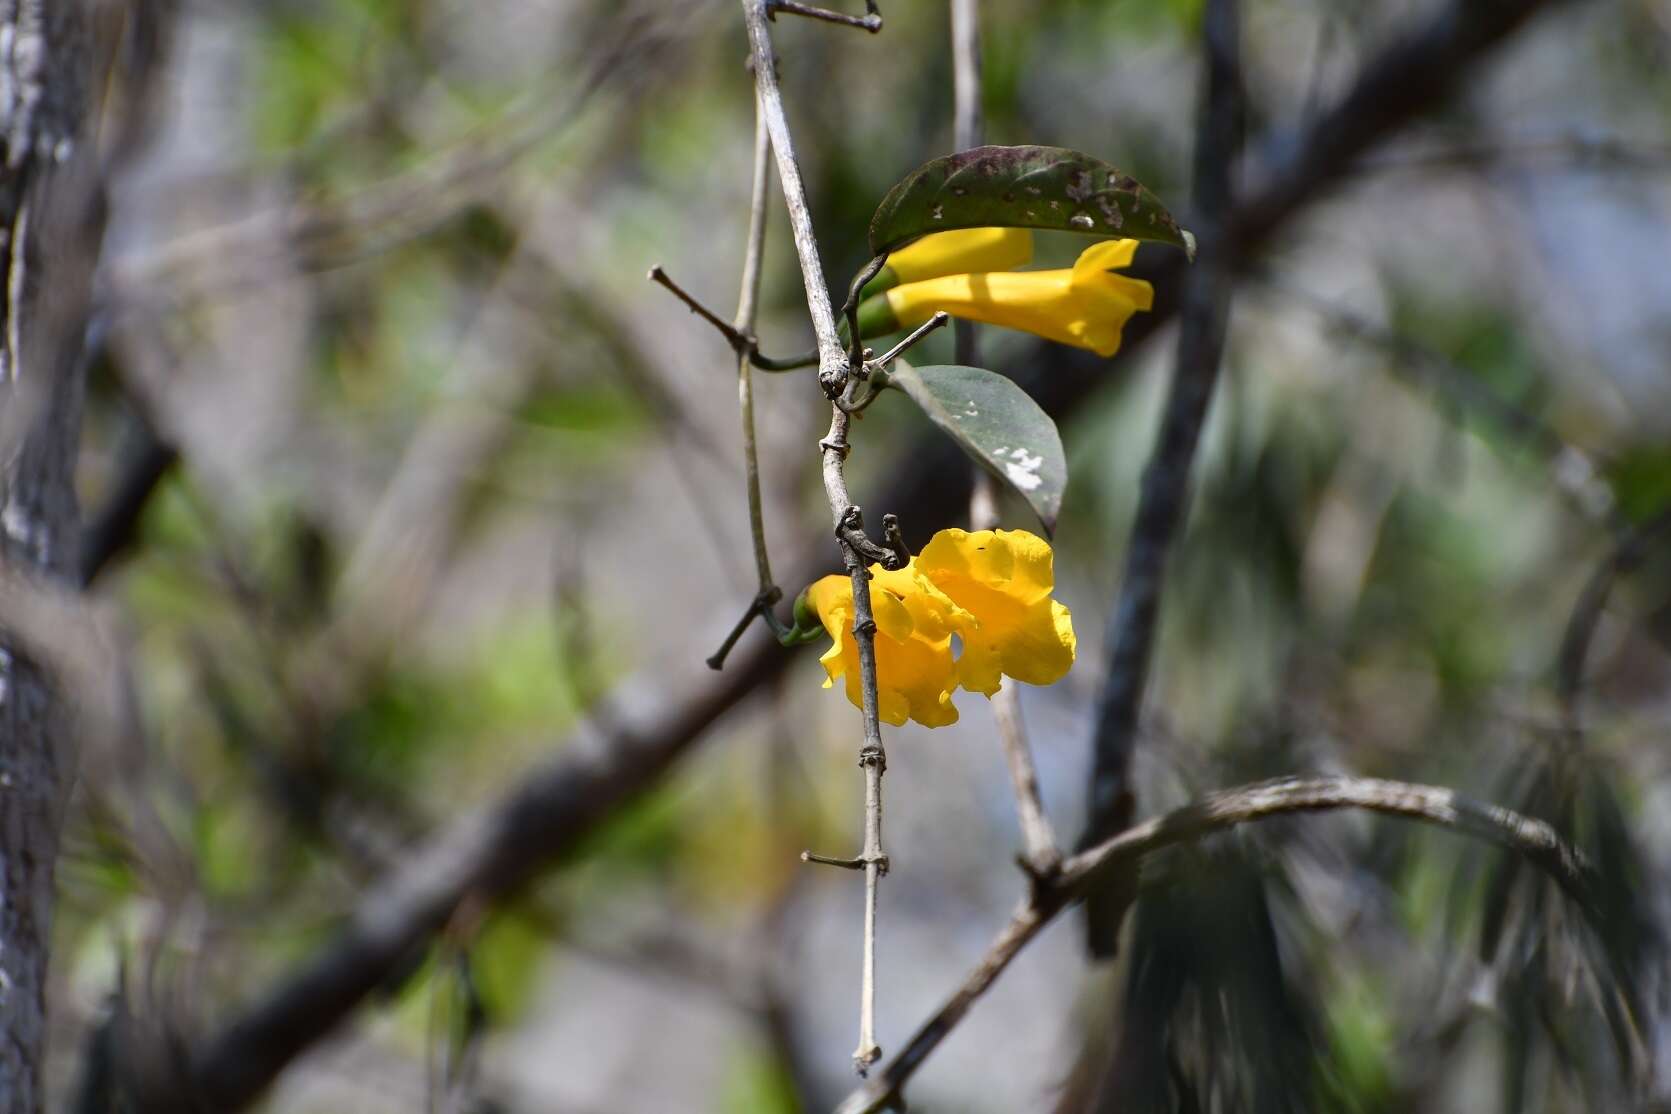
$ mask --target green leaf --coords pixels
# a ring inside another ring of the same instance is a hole
[[[1047,535],[1053,533],[1067,479],[1066,459],[1055,422],[1009,378],[984,369],[958,365],[934,365],[914,368],[899,360],[888,374],[888,385],[901,389],[972,458],[1023,497],[1037,514]]]
[[[870,223],[869,240],[873,255],[891,251],[927,233],[974,227],[1016,227],[1066,231],[1161,242],[1183,248],[1193,259],[1194,241],[1150,191],[1109,164],[1071,149],[1037,146],[985,146],[931,160],[898,183],[883,200]]]

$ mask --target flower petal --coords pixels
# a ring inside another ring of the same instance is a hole
[[[1082,251],[1073,268],[1076,276],[1089,271],[1102,271],[1129,266],[1133,259],[1139,243],[1136,239],[1121,239],[1096,243]]]
[[[1076,644],[1068,608],[1049,597],[1054,585],[1052,552],[1047,542],[1025,531],[965,531],[952,529],[938,532],[915,561],[925,576],[977,621],[961,633],[964,645],[958,664],[959,683],[967,689],[990,695],[1000,687],[1002,673],[1031,684],[1051,684],[1067,672],[1075,658]]]
[[[904,284],[955,273],[1003,271],[1024,266],[1032,260],[1032,235],[1026,229],[986,227],[955,230],[927,235],[889,256],[885,269],[892,272],[893,285]]]

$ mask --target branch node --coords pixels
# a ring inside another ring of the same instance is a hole
[[[726,658],[748,626],[757,616],[771,619],[771,608],[784,597],[782,590],[775,585],[769,585],[759,592],[725,638],[719,648],[704,661],[710,669],[717,671],[722,669]]]
[[[835,402],[841,398],[846,389],[850,374],[849,367],[839,367],[835,369],[821,369],[819,373],[819,383],[825,395],[830,401]]]
[[[1029,903],[1035,907],[1042,907],[1044,898],[1052,892],[1062,874],[1063,859],[1059,851],[1053,847],[1030,853],[1017,853],[1015,857],[1016,864],[1026,877],[1028,883]]]
[[[885,543],[894,554],[899,563],[898,567],[903,567],[911,561],[912,555],[902,533],[897,515],[889,513],[883,516],[883,524]]]
[[[861,509],[855,505],[848,505],[834,531],[842,543],[855,553],[864,564],[875,563],[890,571],[896,571],[905,567],[912,557],[900,533],[896,516],[888,515],[884,517],[884,528],[888,533],[888,544],[884,546],[872,541],[864,531]]]

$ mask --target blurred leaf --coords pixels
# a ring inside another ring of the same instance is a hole
[[[1324,1068],[1324,1109],[1357,1114],[1398,1109],[1395,1081],[1395,1057],[1399,1035],[1382,993],[1359,978],[1348,981],[1328,1002],[1326,1018],[1329,1034],[1330,1061]]]
[[[513,909],[492,917],[471,944],[469,968],[490,1024],[501,1025],[513,1022],[519,1017],[540,982],[536,977],[541,959],[549,947],[549,939],[536,920]]]
[[[1103,1098],[1119,1098],[1100,1107],[1138,1114],[1170,1114],[1175,1110],[1208,1109],[1249,1114],[1295,1114],[1312,1108],[1309,1083],[1315,1066],[1332,1062],[1315,1005],[1285,971],[1281,925],[1302,920],[1282,863],[1254,855],[1241,839],[1228,839],[1168,855],[1144,881],[1133,936],[1122,1033]],[[1290,916],[1273,917],[1277,903],[1285,905]]]
[[[1068,476],[1065,456],[1055,422],[1011,380],[985,369],[956,365],[936,365],[914,368],[901,361],[889,373],[889,384],[901,389],[976,462],[1023,497],[1038,515],[1047,535],[1053,534]]]
[[[1161,242],[1178,246],[1194,257],[1194,237],[1183,229],[1149,190],[1111,165],[1070,149],[1038,146],[986,146],[929,161],[898,183],[885,197],[871,221],[869,237],[872,251],[881,255],[930,232],[976,227],[1018,227],[1066,231]]]
[[[1642,444],[1627,449],[1612,460],[1606,471],[1621,512],[1633,522],[1641,522],[1652,517],[1671,505],[1671,449],[1662,444]]]
[[[762,1050],[758,1052],[752,1051],[728,1072],[717,1109],[736,1114],[801,1114],[803,1108],[793,1080],[783,1062]]]
[[[1518,856],[1495,848],[1472,847],[1457,873],[1451,921],[1462,918],[1469,894],[1480,892],[1478,955],[1499,975],[1498,1003],[1505,1028],[1504,1111],[1552,1109],[1536,1081],[1540,1063],[1553,1065],[1576,1082],[1594,1110],[1614,1107],[1617,1082],[1634,1074],[1643,1008],[1642,990],[1663,949],[1646,902],[1652,888],[1615,791],[1599,765],[1584,751],[1542,742],[1520,752],[1493,792],[1517,811],[1546,820],[1581,850],[1595,868],[1595,907],[1591,916],[1569,902],[1542,873],[1524,869]],[[1468,882],[1484,873],[1483,885],[1477,888]]]

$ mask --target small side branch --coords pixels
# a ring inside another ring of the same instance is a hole
[[[650,268],[647,277],[665,288],[686,304],[689,309],[719,331],[735,351],[744,356],[754,347],[753,339],[722,319],[691,294],[685,290],[670,277],[658,263]]]
[[[848,368],[855,373],[861,366],[863,359],[863,346],[859,326],[858,311],[864,287],[886,266],[887,254],[883,253],[875,257],[855,276],[850,285],[847,297],[840,311],[848,329]],[[840,387],[845,387],[845,379],[841,383],[825,382],[826,393],[836,386],[835,394],[829,394],[832,399],[839,397]]]
[[[882,30],[883,22],[874,2],[867,3],[867,15],[859,17],[791,0],[770,0],[768,7],[768,16],[774,18],[777,12],[805,17],[861,29],[874,34]]]
[[[758,590],[755,599],[716,652],[705,660],[710,669],[720,670],[727,655],[755,616],[761,617],[780,639],[786,631],[772,609],[783,596],[772,575],[765,533],[751,377],[757,354],[753,333],[757,312],[764,248],[771,151],[769,132],[757,95],[750,214],[735,324],[728,332],[715,317],[686,296],[687,303],[720,327],[730,340],[738,361],[738,395],[751,537],[756,565]],[[658,267],[650,275],[680,294]]]
[[[919,326],[883,355],[867,362],[868,366],[874,368],[885,368],[901,355],[919,342],[931,332],[944,326],[950,321],[950,316],[945,311],[937,311],[928,321]]]
[[[1495,844],[1522,855],[1552,878],[1594,922],[1597,915],[1595,869],[1548,824],[1505,808],[1478,802],[1444,788],[1376,779],[1340,777],[1311,779],[1278,779],[1219,792],[1127,830],[1067,860],[1055,880],[1035,888],[948,999],[873,1080],[846,1096],[836,1114],[869,1114],[899,1105],[905,1084],[1011,962],[1042,929],[1112,870],[1134,870],[1147,855],[1246,823],[1280,815],[1354,808],[1420,821]]]
[[[707,666],[716,671],[723,669],[725,660],[748,627],[757,617],[765,619],[775,634],[782,634],[787,628],[776,618],[772,609],[783,597],[782,589],[770,584],[758,594],[727,635],[718,649],[704,661]]]

